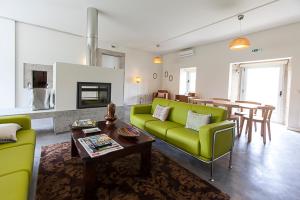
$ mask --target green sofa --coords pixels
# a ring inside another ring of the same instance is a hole
[[[30,185],[34,158],[34,154],[36,138],[35,131],[31,127],[31,120],[29,116],[23,115],[17,115],[19,116],[0,117],[0,123],[17,123],[23,128],[17,132],[17,142],[11,143],[0,144],[0,195],[0,199],[7,200],[24,200],[28,199],[28,193]]]
[[[226,120],[227,111],[221,108],[191,104],[169,100],[158,98],[153,100],[152,104],[142,105],[135,105],[131,107],[130,120],[131,124],[141,129],[145,130],[149,133],[197,158],[211,165],[211,179],[213,182],[213,161],[229,153],[230,153],[230,158],[229,165],[231,168],[232,152],[234,137],[234,131],[235,123]],[[200,128],[199,132],[185,128],[188,110],[203,114],[211,114],[211,123]],[[169,106],[171,108],[167,121],[161,121],[151,116],[158,104],[162,106]]]

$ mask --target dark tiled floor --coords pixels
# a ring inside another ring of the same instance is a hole
[[[283,199],[287,200],[300,199],[300,183],[299,179],[300,175],[300,133],[293,132],[286,130],[282,125],[272,124],[272,141],[264,145],[260,136],[259,131],[253,134],[253,141],[248,145],[245,135],[235,141],[235,145],[233,157],[233,169],[228,170],[228,158],[223,158],[217,161],[215,165],[215,180],[212,184],[230,195],[233,200],[237,200],[241,199],[245,200],[252,199],[258,200],[263,199]],[[65,133],[57,135],[53,135],[52,124],[50,120],[34,120],[33,125],[38,131],[34,168],[33,181],[31,189],[31,199],[34,199],[39,162],[40,156],[41,146],[60,142],[69,141],[70,137],[70,133]],[[209,176],[209,167],[196,159],[172,147],[161,141],[157,140],[153,146],[157,148],[166,155],[201,178],[208,180]],[[128,119],[128,110],[125,114],[125,120]]]

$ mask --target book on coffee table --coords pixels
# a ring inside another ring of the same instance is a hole
[[[123,147],[118,143],[105,134],[101,134],[99,135],[95,135],[77,139],[87,152],[91,158],[92,158],[106,154],[120,149],[123,149]]]

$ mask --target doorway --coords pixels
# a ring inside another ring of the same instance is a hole
[[[284,124],[285,120],[286,105],[287,99],[288,71],[288,67],[289,59],[285,59],[279,60],[258,61],[246,63],[240,63],[231,65],[231,87],[229,96],[232,100],[233,96],[237,96],[233,99],[237,100],[252,101],[259,102],[265,105],[271,105],[275,107],[275,109],[272,115],[272,121],[275,122]]]
[[[179,94],[182,95],[186,95],[189,93],[195,93],[196,85],[196,67],[192,67],[190,68],[181,68],[180,71],[180,79]]]

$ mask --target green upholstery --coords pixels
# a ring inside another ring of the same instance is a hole
[[[215,149],[214,158],[218,157],[227,153],[232,149],[234,130],[235,123],[226,120],[227,115],[227,111],[221,108],[191,104],[173,101],[171,100],[157,98],[153,100],[152,105],[140,105],[132,106],[130,117],[131,124],[138,127],[171,144],[183,150],[204,161],[212,161],[213,158],[212,153],[213,136],[216,131],[228,128],[232,128],[229,130],[224,130],[217,134],[215,144]],[[211,123],[200,128],[199,132],[184,128],[187,118],[187,114],[189,110],[202,114],[211,114]],[[153,113],[157,104],[164,106],[169,106],[171,109],[167,121],[162,121],[152,118],[151,113]]]
[[[34,131],[30,129],[31,130],[22,130],[18,131],[17,136],[17,142],[12,143],[8,143],[0,144],[0,150],[3,149],[11,147],[13,147],[28,144],[34,145],[35,143],[35,133]]]
[[[223,109],[208,106],[196,105],[192,104],[192,108],[191,110],[200,114],[211,114],[211,123],[220,122],[226,120],[227,116],[227,111]]]
[[[31,118],[27,115],[18,115],[16,116],[12,116],[0,117],[0,124],[5,123],[14,123],[18,124],[23,128],[21,129],[25,130],[31,129]]]
[[[153,115],[150,114],[136,114],[132,116],[131,120],[134,121],[136,126],[141,129],[145,129],[145,126],[144,126],[146,122],[151,121],[157,121],[159,120],[151,116]]]
[[[168,130],[173,128],[182,127],[182,125],[175,122],[167,121],[162,122],[164,121],[156,120],[158,121],[150,121],[146,122],[145,126],[145,130],[158,137],[162,139],[166,139],[165,138],[167,131]]]
[[[29,188],[29,184],[30,180],[29,181],[28,173],[24,171],[18,171],[13,173],[2,176],[0,176],[0,193],[1,199],[6,200],[26,200],[27,198],[27,192]]]
[[[15,171],[24,170],[28,172],[28,176],[31,176],[32,167],[32,163],[33,163],[31,159],[27,159],[30,158],[34,153],[34,146],[29,144],[30,145],[24,145],[8,148],[2,149],[0,152],[0,159],[1,163],[0,168],[0,175],[2,175],[10,173]]]
[[[199,137],[201,148],[201,150],[200,155],[206,158],[210,159],[212,156],[212,149],[213,133],[216,131],[232,127],[234,126],[234,122],[225,121],[221,121],[223,122],[219,122],[206,125],[201,127],[199,133]],[[229,151],[232,147],[232,131],[234,130],[229,130],[217,136],[216,140],[215,151],[215,157],[216,157],[220,156]]]
[[[0,193],[1,199],[10,200],[26,200],[28,197],[28,191],[31,179],[35,145],[36,140],[35,131],[31,129],[31,120],[29,116],[25,115],[20,115],[18,116],[0,117],[0,123],[16,123],[23,127],[17,133],[17,142],[13,143],[0,144]]]
[[[167,132],[166,136],[166,140],[170,143],[182,149],[191,154],[195,155],[199,155],[200,148],[199,137],[198,132],[194,131],[194,130],[181,127],[182,128],[177,128],[169,129]]]
[[[183,125],[185,125],[187,118],[187,114],[189,109],[190,111],[192,108],[191,104],[189,104],[182,102],[171,101],[168,106],[171,107],[171,111],[169,115],[169,120],[172,121],[179,123]]]
[[[151,104],[142,104],[138,105],[134,105],[136,106],[132,107],[131,111],[131,114],[151,114],[151,110],[152,106]]]

